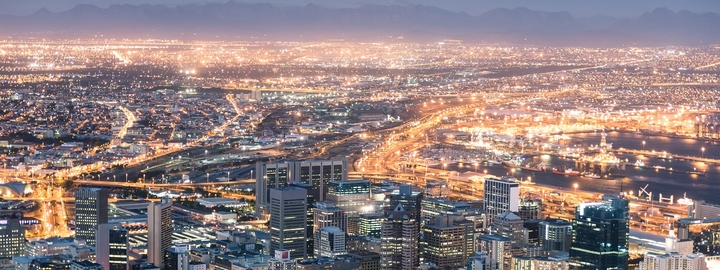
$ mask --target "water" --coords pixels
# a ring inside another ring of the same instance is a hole
[[[675,202],[687,192],[687,197],[696,200],[704,200],[709,203],[720,204],[720,166],[697,162],[672,160],[662,160],[652,157],[640,157],[625,154],[618,157],[626,159],[633,163],[640,158],[647,166],[662,166],[676,170],[692,171],[697,170],[706,171],[706,176],[702,176],[649,169],[639,169],[627,165],[624,178],[612,180],[602,179],[592,179],[580,177],[572,177],[545,172],[516,171],[513,176],[526,180],[528,176],[532,177],[532,181],[542,185],[554,186],[569,190],[573,189],[573,185],[577,183],[580,190],[602,193],[617,193],[621,190],[637,194],[639,189],[648,185],[647,191],[652,192],[655,201],[661,193],[665,198],[674,195]],[[642,149],[642,141],[646,141],[645,150],[667,151],[668,153],[692,156],[701,156],[701,147],[705,148],[704,157],[720,159],[720,146],[690,139],[670,138],[637,134],[612,132],[608,133],[607,142],[612,143],[614,148]],[[562,168],[564,164],[571,168],[575,166],[574,160],[548,156],[536,157],[536,161],[544,162],[547,168]],[[477,167],[478,173],[487,170],[488,174],[501,175],[513,175],[510,168],[499,165],[482,164]],[[574,134],[572,139],[581,139],[590,144],[598,144],[600,140],[600,133]],[[466,166],[454,164],[447,167],[451,170],[466,171],[476,171],[473,165]]]

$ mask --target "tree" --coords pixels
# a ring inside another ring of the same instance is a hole
[[[69,179],[65,179],[61,184],[62,188],[66,190],[71,189],[75,186],[75,182],[74,181]]]

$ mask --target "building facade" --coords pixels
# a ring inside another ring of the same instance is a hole
[[[346,180],[348,176],[347,159],[341,159],[339,160],[317,160],[295,161],[286,161],[270,163],[257,163],[255,168],[256,178],[256,212],[259,214],[264,213],[269,203],[269,189],[286,187],[293,183],[299,183],[308,184],[319,191],[318,195],[315,199],[318,201],[324,201],[329,189],[329,182],[334,181]]]
[[[315,234],[315,242],[314,253],[315,257],[335,257],[347,254],[346,247],[346,235],[344,231],[337,227],[333,226],[328,226],[318,230]]]
[[[491,224],[495,217],[507,211],[517,212],[519,209],[519,184],[516,182],[512,182],[508,180],[489,178],[485,180],[484,187],[484,201],[486,214],[489,221]]]
[[[98,225],[98,232],[96,236],[96,262],[102,266],[104,270],[129,270],[128,255],[130,248],[128,240],[129,236],[128,230],[124,229],[121,224],[117,223],[110,224],[107,223]]]
[[[605,197],[602,203],[582,203],[577,208],[573,224],[572,244],[570,250],[570,266],[574,269],[628,269],[629,230],[628,209],[629,202],[619,197]]]
[[[468,259],[474,252],[474,223],[461,216],[457,215],[452,216],[446,215],[444,216],[438,216],[433,219],[433,223],[424,225],[421,233],[422,237],[420,242],[421,254],[424,263],[431,263],[442,269],[448,268],[457,269],[466,265]]]
[[[13,257],[11,256],[23,256],[25,249],[25,231],[20,222],[20,218],[7,218],[3,219],[0,219],[0,259],[8,259]]]
[[[75,225],[76,223],[75,237],[85,240],[88,244],[93,245],[95,244],[95,235],[99,224],[108,223],[108,191],[100,188],[79,188],[75,194]]]
[[[419,232],[419,221],[413,218],[414,212],[404,210],[403,204],[398,204],[393,210],[388,212],[387,220],[383,222],[381,234],[381,261],[382,269],[407,270],[418,268],[419,262],[418,238]]]
[[[369,180],[347,180],[343,181],[334,181],[329,183],[329,190],[325,200],[332,203],[337,207],[344,209],[348,216],[359,214],[375,212],[374,205],[372,198],[371,186]]]
[[[270,189],[270,235],[271,239],[270,248],[270,252],[273,253],[277,250],[288,250],[293,257],[291,258],[304,258],[307,254],[307,236],[306,232],[307,228],[307,190],[295,187],[287,187],[279,189]]]
[[[572,223],[561,220],[544,220],[539,223],[539,243],[543,250],[544,251],[560,251],[569,252],[572,241]]]
[[[164,252],[172,246],[172,239],[173,225],[171,209],[172,205],[172,200],[168,198],[163,198],[160,202],[152,203],[148,206],[148,244],[148,262],[153,264],[158,267],[163,268],[164,266]]]

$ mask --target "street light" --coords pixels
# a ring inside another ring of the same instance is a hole
[[[704,155],[705,147],[702,147],[701,150],[701,157],[704,158]]]
[[[643,148],[643,152],[645,150],[645,146],[646,142],[644,141],[642,141]]]
[[[573,187],[575,191],[575,193],[577,193],[578,185],[579,184],[575,183],[574,182]]]

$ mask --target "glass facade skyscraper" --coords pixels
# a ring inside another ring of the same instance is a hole
[[[570,250],[570,269],[628,269],[628,261],[629,230],[628,211],[628,201],[616,196],[605,196],[601,203],[583,203],[578,206],[573,224],[572,242]]]

